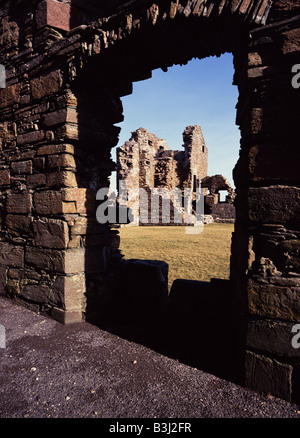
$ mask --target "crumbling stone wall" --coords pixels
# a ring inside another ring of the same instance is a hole
[[[241,327],[245,327],[245,382],[249,386],[289,400],[295,397],[299,380],[299,350],[290,346],[292,326],[300,321],[299,302],[300,279],[299,262],[299,132],[298,121],[300,105],[298,83],[292,86],[293,67],[299,63],[299,0],[218,1],[178,0],[92,2],[43,0],[27,1],[3,0],[0,12],[0,61],[7,69],[7,87],[0,92],[1,149],[0,154],[1,254],[0,259],[1,293],[15,297],[40,310],[46,310],[63,321],[79,317],[87,310],[96,313],[102,308],[113,278],[111,268],[118,261],[117,238],[109,226],[95,223],[95,189],[106,185],[112,168],[110,150],[117,144],[119,129],[113,125],[123,120],[121,97],[132,92],[132,82],[150,77],[152,69],[185,63],[194,57],[202,58],[227,52],[233,53],[235,70],[234,82],[238,87],[237,122],[241,132],[240,157],[234,171],[236,191],[236,221],[232,244],[231,267],[231,286],[242,315]]]
[[[211,215],[216,222],[235,222],[235,208],[234,204],[235,196],[235,191],[231,186],[229,182],[224,176],[220,175],[215,175],[211,177],[205,177],[201,182],[202,188],[209,190],[205,197],[205,204],[204,208],[205,214]],[[220,202],[220,191],[226,191],[227,193],[225,201]]]
[[[125,182],[129,197],[128,207],[131,208],[135,203],[139,202],[139,208],[148,210],[148,218],[149,224],[153,223],[151,216],[151,189],[155,188],[160,189],[166,189],[165,197],[170,199],[172,213],[170,217],[171,221],[163,220],[160,213],[159,218],[159,223],[168,225],[174,222],[174,209],[177,209],[181,217],[183,217],[183,209],[181,200],[176,202],[176,198],[172,195],[172,189],[179,189],[183,192],[184,188],[191,189],[195,192],[200,186],[200,182],[207,174],[207,168],[208,152],[200,126],[187,126],[183,133],[184,150],[181,151],[171,150],[165,139],[158,139],[153,133],[148,133],[146,129],[140,128],[132,133],[131,139],[122,146],[117,149],[117,174],[118,186],[120,186],[120,181]],[[148,197],[148,202],[143,199],[139,199],[139,188],[146,189]],[[163,191],[160,196],[164,196]]]

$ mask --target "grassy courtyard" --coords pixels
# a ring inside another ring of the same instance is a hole
[[[169,287],[176,278],[192,279],[196,280],[209,281],[211,277],[225,279],[229,278],[231,237],[234,228],[233,224],[213,223],[204,226],[203,232],[199,234],[186,234],[186,227],[126,227],[120,229],[121,245],[121,250],[126,259],[132,258],[156,260],[165,260],[169,265]]]

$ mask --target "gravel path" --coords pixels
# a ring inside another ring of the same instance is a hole
[[[169,418],[300,418],[300,407],[279,399],[263,396],[221,379],[177,362],[141,346],[103,331],[87,323],[64,326],[45,316],[36,314],[4,298],[0,298],[0,324],[4,326],[6,331],[6,348],[0,348],[1,365],[0,370],[0,418]]]

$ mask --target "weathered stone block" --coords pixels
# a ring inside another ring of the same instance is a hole
[[[0,109],[7,108],[5,107],[11,106],[18,103],[20,99],[21,84],[15,84],[8,87],[1,89],[0,90]]]
[[[72,187],[72,188],[77,186],[76,174],[70,171],[59,171],[61,172],[57,172],[49,173],[47,176],[47,184],[49,188],[54,187]]]
[[[48,161],[48,165],[50,169],[61,167],[66,168],[70,168],[75,169],[76,167],[76,163],[73,155],[69,154],[63,154],[59,155],[53,155],[49,156]]]
[[[72,5],[64,3],[51,0],[45,0],[40,2],[38,8],[36,16],[36,24],[38,29],[48,26],[53,27],[60,30],[68,31],[74,27],[82,24],[82,18],[80,13],[78,9]]]
[[[32,143],[36,143],[44,140],[45,136],[45,132],[43,131],[33,131],[31,132],[25,133],[17,136],[17,144],[18,146],[27,145],[31,145]]]
[[[9,295],[16,296],[20,294],[20,281],[15,279],[12,279],[8,278],[6,284],[5,289],[6,291]]]
[[[249,218],[251,221],[265,223],[277,224],[278,223],[283,224],[287,222],[299,222],[300,214],[300,187],[281,186],[277,186],[255,188],[250,188],[248,198]]]
[[[282,146],[281,144],[275,144],[273,141],[269,143],[256,145],[249,149],[249,171],[251,180],[257,182],[267,180],[275,182],[278,181],[287,181],[287,183],[297,180],[298,176],[298,168],[297,164],[298,160],[298,145],[289,143],[289,147],[286,149],[284,154],[281,154]],[[263,129],[264,122],[258,121],[256,129],[259,129],[258,123]],[[289,128],[285,128],[289,134],[291,130]]]
[[[37,154],[38,155],[47,155],[63,153],[74,154],[74,146],[67,144],[61,144],[55,145],[51,144],[53,145],[48,145],[42,146],[38,149]]]
[[[62,250],[27,247],[25,251],[25,262],[27,265],[53,272],[67,274],[76,274],[84,272],[99,272],[103,267],[103,261],[102,248],[96,248],[88,249],[81,248]]]
[[[76,249],[70,249],[65,252],[65,258],[64,273],[67,274],[74,274],[78,273],[83,272],[85,271],[87,267],[86,254],[84,249],[83,248],[80,248]]]
[[[63,189],[62,193],[62,197],[63,201],[70,202],[75,202],[76,206],[76,213],[82,214],[95,213],[95,202],[96,198],[95,193],[93,189],[78,188],[70,189]]]
[[[247,285],[248,297],[248,308],[250,313],[254,315],[263,316],[270,318],[276,318],[288,321],[300,321],[300,288],[296,287],[287,287],[272,285],[255,283],[254,281],[249,280]]]
[[[67,248],[69,239],[69,228],[66,222],[61,220],[51,219],[40,219],[33,222],[34,232],[34,236],[36,245],[48,248],[61,249]]]
[[[25,285],[25,286],[21,288],[21,291],[20,296],[25,299],[36,303],[45,304],[49,303],[49,293],[50,291],[49,286],[45,285]]]
[[[298,52],[300,51],[300,28],[295,28],[297,29],[292,29],[288,31],[282,33],[283,40],[283,44],[282,49],[283,54]]]
[[[17,194],[8,194],[7,197],[7,204],[6,208],[8,213],[12,213],[27,214],[31,212],[32,205],[32,201],[31,196],[29,193],[25,192]]]
[[[25,261],[26,265],[32,266],[36,268],[59,273],[64,273],[65,259],[65,255],[63,250],[58,250],[46,249],[31,247],[27,247],[25,250]]]
[[[62,109],[57,111],[51,112],[47,114],[43,117],[43,122],[45,126],[49,127],[61,124],[66,122],[67,116],[67,111],[66,109]]]
[[[0,186],[6,186],[10,185],[10,173],[9,169],[2,169],[4,170],[0,170]]]
[[[68,245],[68,247],[69,249],[74,248],[79,248],[83,246],[82,243],[82,239],[80,235],[71,235]]]
[[[51,312],[51,316],[56,320],[61,323],[66,325],[74,323],[82,322],[83,318],[83,316],[82,311],[76,310],[72,311],[63,310],[59,308],[53,308]]]
[[[59,214],[63,213],[62,208],[62,195],[60,191],[46,190],[47,191],[36,192],[33,197],[33,202],[34,208],[37,214],[45,215],[54,214]]]
[[[85,275],[82,273],[73,275],[65,276],[58,276],[54,284],[53,289],[56,295],[60,296],[63,304],[64,309],[69,310],[78,310],[83,311],[85,307],[85,292],[86,290]]]
[[[6,229],[10,230],[15,231],[22,234],[24,233],[28,233],[30,231],[30,227],[32,222],[32,218],[28,216],[17,214],[9,214],[6,216],[5,223]]]
[[[46,174],[41,173],[37,173],[37,174],[28,175],[26,178],[26,184],[28,189],[32,189],[40,187],[46,186],[47,181]]]
[[[32,98],[39,100],[45,97],[58,92],[60,90],[62,83],[62,78],[60,70],[56,70],[40,77],[30,80]]]
[[[16,267],[20,267],[20,268],[24,266],[24,249],[23,247],[14,245],[7,242],[0,242],[0,264],[6,266]]]
[[[43,157],[38,157],[40,158],[35,158],[32,160],[33,168],[36,171],[41,172],[45,170],[45,158]]]
[[[31,174],[32,172],[32,161],[22,161],[18,162],[15,162],[11,163],[11,170],[13,174]]]
[[[293,323],[286,323],[281,321],[267,320],[253,320],[248,322],[247,339],[246,343],[248,347],[257,351],[267,352],[271,355],[274,355],[288,357],[300,357],[300,348],[296,349],[292,347],[292,339],[294,335],[292,332]]]
[[[290,401],[292,396],[292,374],[293,370],[291,365],[284,364],[270,358],[248,351],[246,352],[245,369],[245,385],[253,390],[266,393]]]

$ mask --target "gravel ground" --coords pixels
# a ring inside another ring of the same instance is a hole
[[[134,343],[122,339],[86,323],[64,326],[45,316],[36,314],[4,298],[0,298],[0,323],[6,328],[6,348],[0,348],[1,365],[0,370],[0,418],[106,418],[110,419],[200,418],[300,418],[300,407],[282,400],[261,395],[175,361]]]

